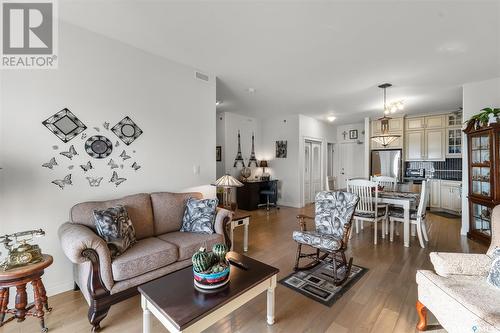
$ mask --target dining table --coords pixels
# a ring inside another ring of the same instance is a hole
[[[404,247],[410,247],[410,211],[413,204],[418,204],[420,194],[413,192],[391,191],[378,191],[378,202],[402,207],[404,211],[403,239]]]

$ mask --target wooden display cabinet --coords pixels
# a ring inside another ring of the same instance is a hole
[[[469,190],[468,194],[470,226],[467,236],[483,243],[489,244],[491,240],[491,212],[494,207],[500,203],[500,124],[493,124],[489,126],[477,127],[474,122],[470,122],[464,131],[467,135],[468,149],[468,158]]]

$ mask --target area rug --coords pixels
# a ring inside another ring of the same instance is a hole
[[[342,286],[335,286],[333,283],[333,268],[331,263],[322,263],[308,270],[299,271],[295,272],[280,280],[279,283],[316,301],[322,304],[330,307],[346,292],[368,271],[368,269],[357,265],[352,265],[350,276]],[[342,274],[342,273],[339,269],[339,273]]]
[[[431,210],[432,214],[447,218],[452,219],[460,218],[462,216],[442,211],[432,211]]]

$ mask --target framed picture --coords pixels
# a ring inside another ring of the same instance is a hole
[[[219,162],[222,160],[222,150],[221,146],[216,146],[216,161]]]
[[[358,130],[349,130],[349,139],[358,139]]]
[[[286,140],[284,141],[276,141],[276,158],[286,158],[287,156],[287,142]]]

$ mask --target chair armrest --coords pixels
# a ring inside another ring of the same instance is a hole
[[[434,267],[435,272],[439,275],[445,277],[452,275],[463,275],[482,276],[486,276],[490,269],[492,259],[488,256],[484,254],[453,253],[438,252],[430,252],[430,259]]]
[[[81,264],[90,261],[94,269],[90,270],[91,275],[94,273],[98,275],[93,280],[97,277],[104,286],[109,292],[114,284],[111,267],[111,257],[110,252],[105,241],[89,228],[83,225],[67,222],[59,227],[58,233],[62,249],[69,260],[75,264]]]
[[[228,227],[233,216],[233,212],[229,210],[222,208],[218,207],[215,220],[214,227],[215,232],[224,236],[224,240],[229,249],[230,247],[231,249],[231,241],[229,236],[227,232],[227,227]]]
[[[301,229],[301,231],[306,231],[307,227],[306,226],[306,219],[314,220],[314,218],[306,215],[300,214],[298,215],[297,216],[298,222]]]

